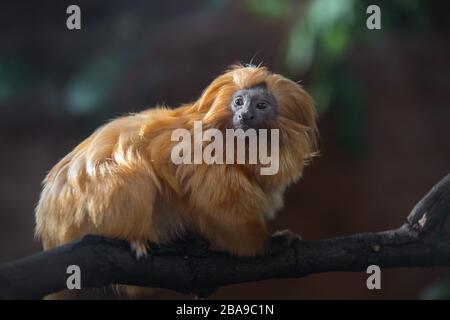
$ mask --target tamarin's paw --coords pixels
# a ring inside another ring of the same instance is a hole
[[[131,250],[135,253],[137,259],[145,258],[147,255],[148,250],[147,245],[146,243],[138,241],[132,241],[130,242],[130,246]]]
[[[301,237],[297,234],[288,229],[278,231],[273,234],[271,240],[272,243],[279,246],[283,247],[287,247],[291,245],[295,242],[301,240]]]

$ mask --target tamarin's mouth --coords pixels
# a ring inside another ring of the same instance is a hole
[[[233,123],[233,128],[235,129],[239,129],[246,130],[252,128],[253,128],[253,127],[243,121],[238,121]]]

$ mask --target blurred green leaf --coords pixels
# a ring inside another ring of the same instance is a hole
[[[107,103],[111,96],[115,85],[119,77],[121,59],[116,55],[104,56],[94,61],[88,65],[75,76],[69,84],[65,93],[65,101],[70,111],[76,114],[87,114],[97,111]]]
[[[287,51],[285,61],[287,69],[291,73],[300,73],[304,72],[310,68],[315,55],[317,43],[320,39],[325,49],[330,54],[341,55],[348,44],[348,26],[354,21],[354,0],[342,0],[338,1],[332,0],[314,0],[309,3],[304,12],[300,13],[298,20],[293,26],[289,34]]]
[[[23,88],[27,79],[29,78],[28,71],[26,67],[20,57],[6,56],[0,56],[0,103],[4,104],[8,102],[14,98]]]
[[[446,299],[450,299],[450,279],[444,279],[446,280],[441,280],[427,288],[422,294],[420,298],[424,300],[429,300]]]
[[[328,109],[330,105],[333,93],[333,83],[330,81],[323,80],[325,81],[316,82],[311,85],[310,89],[311,95],[314,99],[316,103],[316,107],[318,111],[319,115],[325,113]]]
[[[349,38],[348,31],[344,25],[339,23],[331,27],[324,32],[323,33],[321,39],[322,48],[326,51],[327,58],[335,60],[341,57],[347,47],[349,41],[348,36]]]
[[[209,0],[208,3],[210,7],[216,10],[219,10],[223,8],[226,4],[226,0]]]
[[[0,72],[0,103],[5,103],[9,101],[12,97],[14,92],[10,82],[7,76],[1,73],[1,70]]]
[[[292,8],[293,0],[248,0],[244,2],[244,8],[251,13],[260,16],[276,19],[284,18],[288,16]]]
[[[354,0],[313,0],[308,8],[306,17],[310,24],[313,24],[315,29],[320,33],[325,31],[325,30],[338,22],[347,20],[345,21],[349,23],[353,20],[354,14]]]
[[[287,69],[292,73],[299,71],[303,71],[307,70],[310,66],[312,62],[315,50],[315,34],[303,23],[299,21],[294,27],[289,36],[289,44],[285,59]]]
[[[332,100],[338,107],[336,110],[337,141],[341,148],[346,151],[349,156],[354,159],[359,159],[364,155],[366,144],[364,132],[364,110],[362,106],[360,94],[361,90],[358,86],[345,72],[340,66],[333,71],[334,75],[333,83],[334,95]]]

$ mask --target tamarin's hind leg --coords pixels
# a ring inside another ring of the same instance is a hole
[[[129,240],[130,248],[135,252],[137,259],[146,255],[149,241],[158,242],[164,230],[155,231],[154,220],[154,209],[157,193],[157,189],[149,177],[139,172],[134,174],[130,173],[122,179],[107,176],[97,183],[87,183],[84,190],[75,189],[66,179],[58,181],[61,177],[65,177],[64,171],[52,180],[47,181],[38,206],[36,210],[36,218],[37,224],[36,233],[41,239],[45,250],[67,243],[88,234],[99,235],[111,238],[117,238]],[[76,298],[77,295],[65,291],[48,297],[61,299]]]
[[[153,219],[157,188],[149,177],[141,172],[130,172],[123,178],[119,175],[102,177],[100,181],[88,181],[82,190],[76,188],[67,181],[47,181],[36,211],[36,218],[37,222],[36,233],[42,239],[45,249],[64,244],[88,234],[100,235],[111,238],[119,238],[128,240],[139,258],[146,253],[148,240],[157,242],[161,231],[156,232]],[[58,175],[56,179],[64,173]]]

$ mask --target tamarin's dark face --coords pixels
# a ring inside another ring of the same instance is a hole
[[[277,111],[276,99],[266,88],[265,86],[257,86],[252,88],[237,91],[233,96],[231,103],[231,109],[233,113],[233,119],[232,119],[234,128],[239,129],[255,128],[254,129],[264,128],[267,121],[275,118]]]

